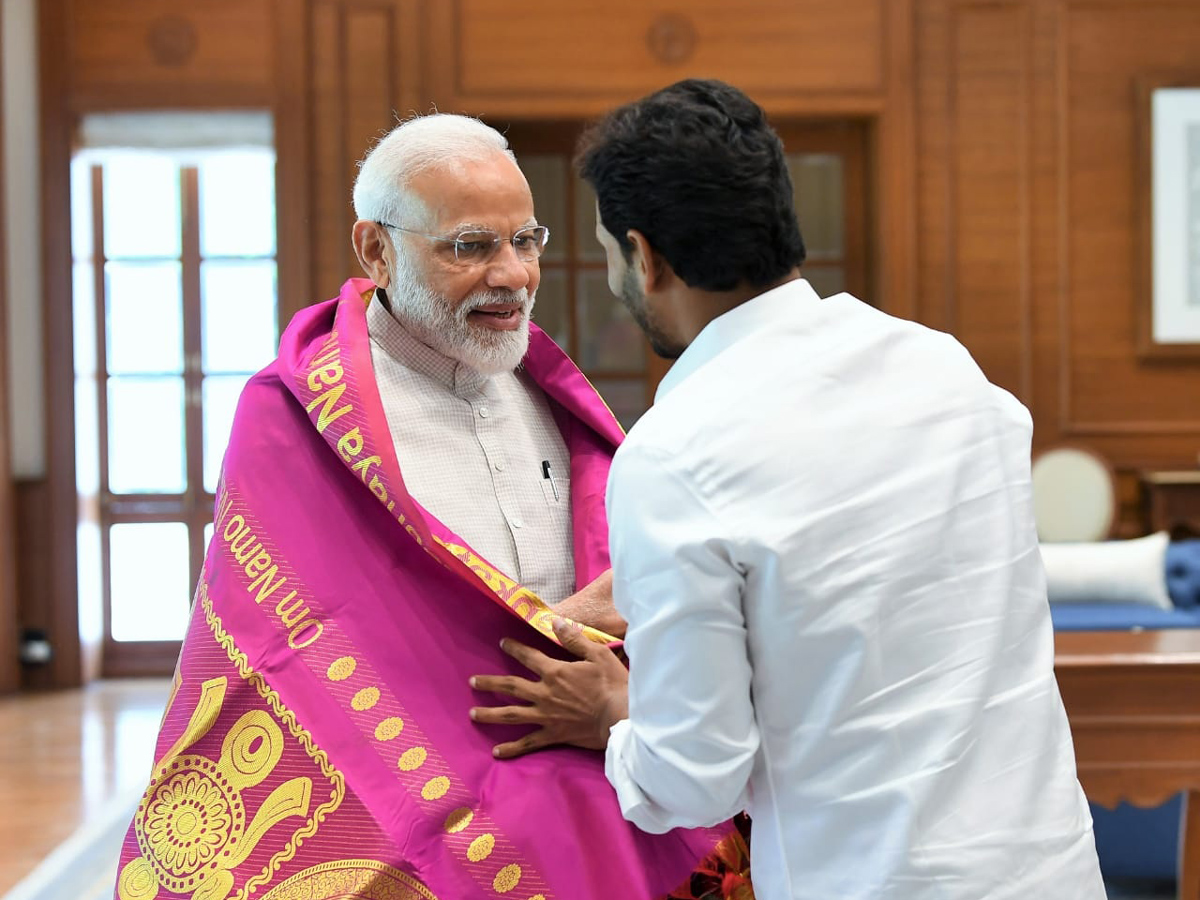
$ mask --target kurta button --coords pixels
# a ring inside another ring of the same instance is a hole
[[[503,460],[496,460],[494,463],[494,468],[498,471],[503,471],[505,464]]]
[[[517,529],[522,528],[523,524],[522,520],[518,519],[513,519],[512,524],[513,528]]]
[[[487,406],[483,406],[479,408],[478,413],[481,418],[487,418],[489,415],[489,410]]]

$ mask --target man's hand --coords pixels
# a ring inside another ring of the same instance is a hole
[[[516,757],[551,745],[564,744],[600,750],[606,747],[611,726],[628,715],[628,671],[608,647],[588,640],[578,627],[559,621],[554,629],[563,646],[579,657],[579,661],[560,661],[519,642],[507,638],[500,644],[504,651],[540,677],[540,682],[513,676],[475,676],[469,682],[475,690],[508,695],[529,704],[497,707],[475,707],[470,710],[471,719],[479,723],[542,726],[517,740],[493,747],[494,756],[503,759]]]
[[[608,569],[592,582],[576,593],[564,599],[554,607],[554,611],[584,625],[597,629],[618,638],[624,638],[626,623],[617,613],[613,604],[612,592],[613,578],[612,570]]]

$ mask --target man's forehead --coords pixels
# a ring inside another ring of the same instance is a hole
[[[527,182],[517,166],[505,156],[498,155],[490,159],[479,161],[458,161],[426,170],[412,180],[410,188],[422,202],[438,227],[448,230],[487,230],[534,222],[534,204]]]

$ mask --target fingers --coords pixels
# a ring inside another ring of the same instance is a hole
[[[548,666],[556,661],[542,652],[515,640],[506,638],[500,642],[501,649],[506,653],[539,676],[544,676]]]
[[[540,729],[526,735],[518,740],[498,745],[493,748],[493,756],[498,759],[512,759],[546,747],[556,743],[545,729]]]
[[[536,700],[539,683],[515,676],[473,676],[469,682],[471,687],[476,691],[502,694],[526,701]]]
[[[584,635],[582,627],[575,623],[559,618],[554,621],[553,625],[554,631],[562,646],[578,657],[583,658],[589,658],[594,644]]]
[[[472,707],[469,712],[470,718],[477,723],[488,724],[523,725],[528,724],[540,724],[544,718],[537,708],[533,706],[506,706],[502,707]]]

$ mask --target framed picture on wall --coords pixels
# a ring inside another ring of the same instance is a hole
[[[1144,357],[1161,358],[1181,357],[1200,358],[1200,71],[1189,77],[1145,78],[1139,84],[1139,133],[1142,157],[1137,192],[1142,212],[1139,230],[1141,270],[1137,292],[1139,353]]]

